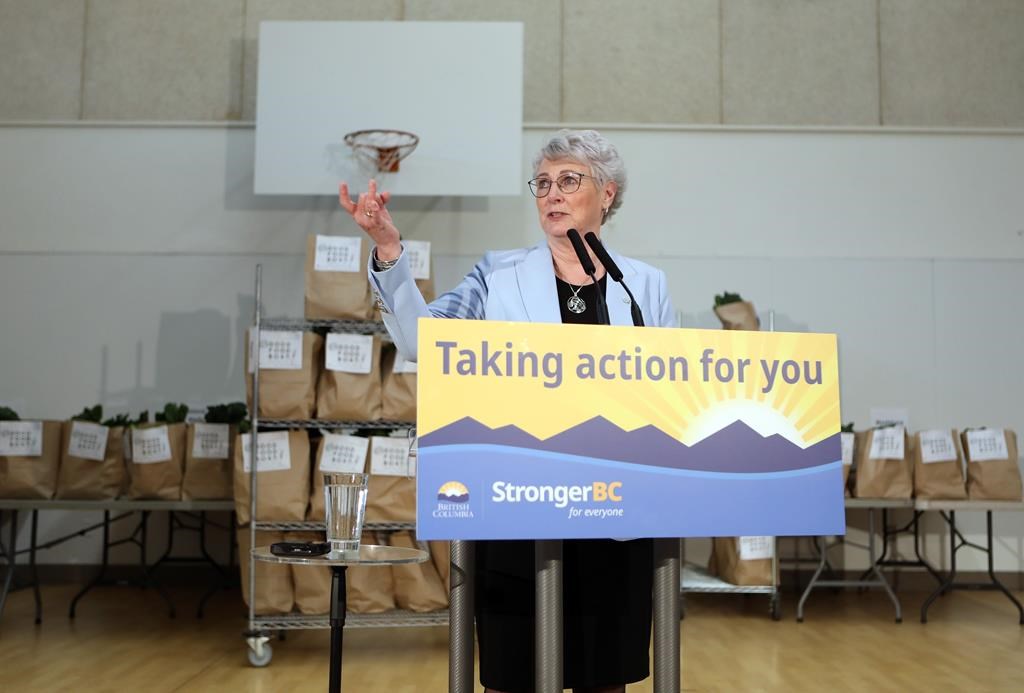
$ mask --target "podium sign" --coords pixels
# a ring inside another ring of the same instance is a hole
[[[775,535],[835,535],[845,533],[836,335],[424,319],[419,322],[417,532],[420,539],[521,539]]]

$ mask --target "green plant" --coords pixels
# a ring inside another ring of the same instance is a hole
[[[241,402],[233,402],[229,404],[214,405],[208,406],[205,421],[208,423],[231,424],[238,424],[248,417],[248,411],[245,403]]]
[[[0,421],[17,421],[21,419],[16,412],[12,409],[8,407],[0,406]]]
[[[742,297],[737,293],[731,293],[727,291],[715,296],[715,308],[724,305],[743,301]]]
[[[132,420],[128,414],[123,414],[123,413],[102,421],[102,425],[109,427],[126,427],[132,425]]]
[[[841,426],[841,432],[846,433],[854,433],[854,425],[853,421]]]
[[[250,433],[252,429],[251,419],[244,419],[238,423],[238,431],[243,434]]]
[[[72,417],[73,420],[85,421],[95,423],[101,423],[103,416],[103,410],[102,405],[98,404],[91,407],[85,407],[82,412]]]
[[[181,423],[185,421],[187,417],[189,409],[188,405],[183,403],[181,404],[168,403],[161,412],[156,412],[155,419],[156,422],[172,424],[175,423]]]

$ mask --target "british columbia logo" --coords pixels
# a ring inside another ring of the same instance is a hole
[[[468,504],[470,497],[469,490],[463,483],[456,481],[448,481],[440,486],[437,496],[438,503],[432,514],[436,518],[465,518],[470,519],[474,517],[473,513]]]

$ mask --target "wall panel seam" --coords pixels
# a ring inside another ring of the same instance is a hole
[[[726,120],[724,102],[725,104],[724,49],[724,4],[725,0],[718,0],[718,59],[719,93],[719,111],[718,120],[719,124],[725,124]]]
[[[84,120],[85,102],[86,68],[87,49],[88,31],[87,32],[89,14],[90,0],[84,0],[82,31],[82,42],[80,68],[79,112],[78,117],[79,121]]]
[[[884,125],[884,115],[883,100],[884,96],[883,81],[882,56],[882,37],[881,0],[876,0],[876,49],[877,71],[878,81],[877,85],[878,93],[878,121],[879,126]]]

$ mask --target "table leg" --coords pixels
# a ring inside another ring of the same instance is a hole
[[[105,576],[109,562],[110,534],[110,510],[104,510],[101,562],[99,571],[95,578],[82,588],[73,598],[69,607],[69,618],[74,620],[76,613],[76,607],[80,599],[94,587],[100,584]]]
[[[472,541],[451,541],[451,554],[449,628],[449,693],[474,693],[474,577],[475,547]]]
[[[827,564],[827,548],[828,550],[827,538],[822,538],[822,542],[820,550],[820,558],[818,567],[812,575],[806,588],[798,601],[796,619],[798,623],[803,622],[804,616],[804,605],[810,594],[815,588],[820,579],[821,575],[825,569]]]
[[[1019,623],[1024,626],[1024,608],[1016,598],[997,578],[994,571],[994,551],[993,522],[992,511],[986,511],[987,529],[987,565],[989,577],[993,585],[1006,596],[1017,608],[1019,615]]]
[[[950,572],[939,586],[925,601],[922,605],[921,610],[920,620],[922,624],[927,623],[927,613],[932,603],[940,596],[946,592],[952,590],[955,581],[956,571],[956,554],[958,550],[957,540],[957,536],[955,528],[955,513],[950,512],[948,519],[945,514],[940,512],[940,515],[949,526],[950,546]]]
[[[6,601],[12,585],[16,563],[16,550],[18,519],[18,514],[17,510],[12,510],[10,522],[10,538],[9,545],[6,549],[6,553],[7,569],[2,589],[0,587],[0,616],[2,614]]]
[[[902,622],[902,615],[901,604],[887,581],[882,574],[879,567],[879,559],[876,558],[875,553],[874,509],[868,509],[869,527],[869,537],[868,537],[870,569],[875,575],[879,584],[888,595],[894,606],[896,615],[895,619],[897,624]]]
[[[32,509],[29,562],[34,595],[35,607],[35,625],[41,624],[42,614],[42,605],[39,579],[36,558],[38,518],[38,509]]]
[[[329,680],[329,693],[340,693],[341,687],[343,632],[347,607],[346,586],[346,566],[332,566],[331,603],[330,621],[331,633],[331,646]]]

